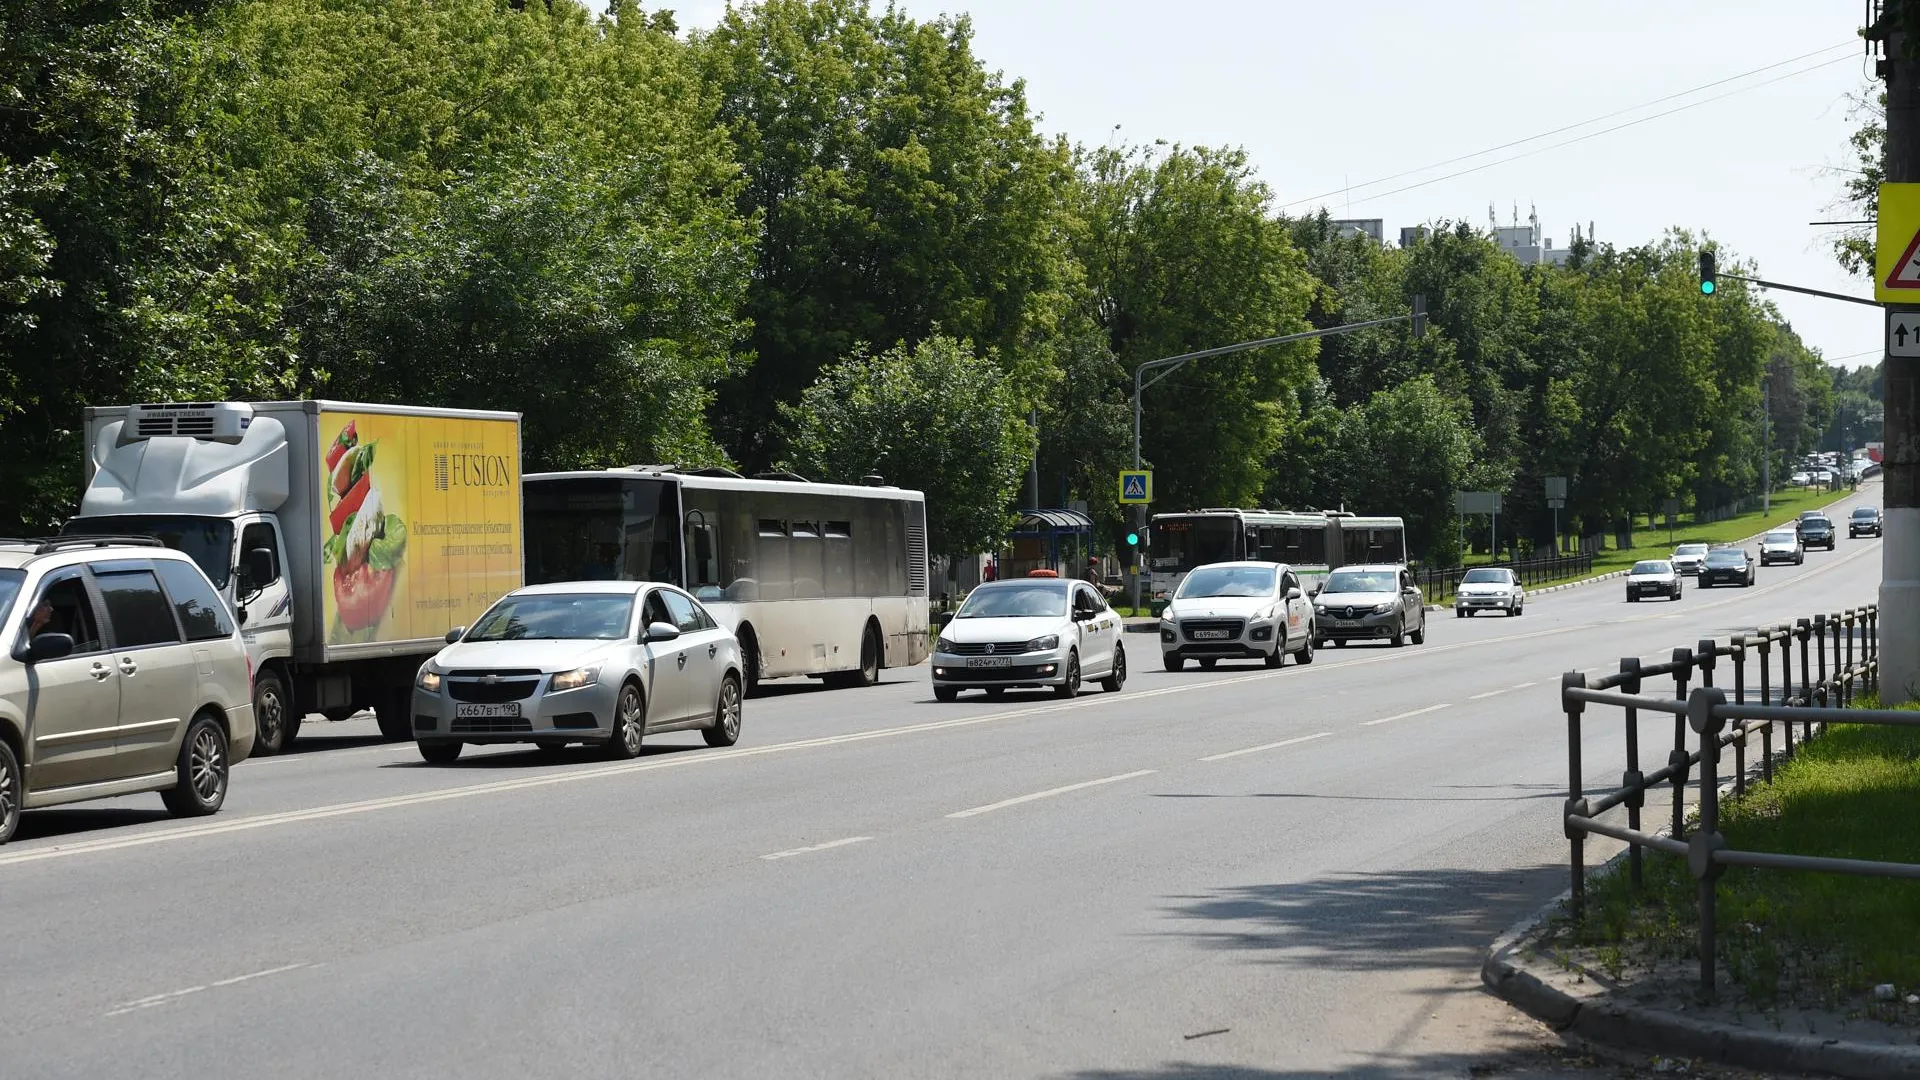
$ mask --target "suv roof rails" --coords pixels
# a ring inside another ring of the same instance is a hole
[[[91,547],[137,546],[141,547],[164,548],[164,543],[150,536],[116,535],[82,535],[76,534],[52,538],[37,542],[36,555],[45,555],[70,548]]]

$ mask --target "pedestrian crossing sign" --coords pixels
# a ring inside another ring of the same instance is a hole
[[[1879,189],[1876,237],[1875,299],[1883,303],[1920,304],[1920,183],[1882,184]]]
[[[1152,502],[1152,472],[1148,470],[1122,470],[1119,474],[1119,503],[1124,504],[1146,504]]]

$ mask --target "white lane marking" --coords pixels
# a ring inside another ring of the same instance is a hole
[[[810,853],[828,850],[869,841],[874,838],[867,836],[857,836],[827,842],[815,845],[785,850],[759,856],[761,860],[773,861]]]
[[[1469,696],[1468,701],[1480,700],[1523,689],[1536,685],[1536,682],[1527,682],[1497,689]]]
[[[1147,769],[1130,772],[1041,791],[951,813],[945,816],[951,819],[963,819],[1026,803],[1097,786],[1115,783],[1152,774],[1158,770]]]
[[[1046,706],[980,714],[941,721],[714,752],[681,752],[670,758],[595,768],[270,814],[119,838],[105,838],[24,850],[0,856],[0,866],[131,848],[471,797],[698,764],[741,760],[762,755],[967,727],[1111,703],[1274,678],[1295,679],[1372,664],[1415,660],[1428,655],[1582,632],[1596,627],[1645,621],[1646,617],[1628,617],[1407,650],[1390,650],[1379,656],[1308,667],[1294,667],[1217,680],[1199,679],[1159,689],[1128,694],[1102,694]],[[1860,547],[1840,559],[1828,561],[1788,580],[1748,590],[1727,599],[1691,607],[1696,612],[1751,599],[1810,579],[1880,549]]]
[[[1451,703],[1441,703],[1419,709],[1369,721],[1364,722],[1359,726],[1375,726],[1418,716],[1451,707]]]
[[[1298,744],[1330,736],[1333,732],[1323,732],[1212,755],[1198,759],[1202,762],[1213,762],[1264,751]]]
[[[212,982],[148,996],[121,1004],[105,1013],[105,1017],[113,1017],[160,1005],[213,988],[221,988],[280,973],[313,966],[304,962],[281,966]]]

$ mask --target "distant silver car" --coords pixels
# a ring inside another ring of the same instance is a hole
[[[1626,599],[1630,602],[1636,602],[1644,597],[1661,596],[1673,600],[1680,600],[1683,594],[1682,576],[1670,560],[1643,560],[1636,563],[1629,572],[1626,582]]]
[[[532,743],[549,752],[574,742],[595,745],[616,760],[636,757],[646,734],[699,728],[709,746],[733,746],[741,732],[742,666],[738,642],[693,597],[671,585],[652,582],[595,581],[546,584],[518,589],[495,603],[472,626],[449,633],[449,644],[420,668],[413,697],[413,730],[422,758],[437,765],[455,761],[466,743]]]
[[[1797,527],[1789,527],[1768,531],[1761,539],[1759,561],[1763,566],[1778,562],[1788,562],[1798,565],[1804,563],[1805,553]]]
[[[1678,546],[1669,560],[1674,570],[1679,573],[1698,575],[1704,566],[1710,545],[1704,543],[1683,543]]]
[[[1425,643],[1425,601],[1406,566],[1394,564],[1344,566],[1329,573],[1314,601],[1315,624],[1320,644],[1330,641],[1343,646],[1350,640],[1384,639],[1397,648],[1409,640],[1416,645]]]
[[[1510,617],[1523,615],[1526,594],[1517,574],[1508,567],[1482,567],[1469,570],[1462,578],[1456,594],[1455,605],[1456,617],[1466,617],[1484,610],[1499,611]]]

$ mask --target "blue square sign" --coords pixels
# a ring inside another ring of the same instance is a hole
[[[1151,502],[1152,494],[1152,472],[1148,470],[1122,470],[1119,474],[1119,503],[1124,504],[1146,504]]]

